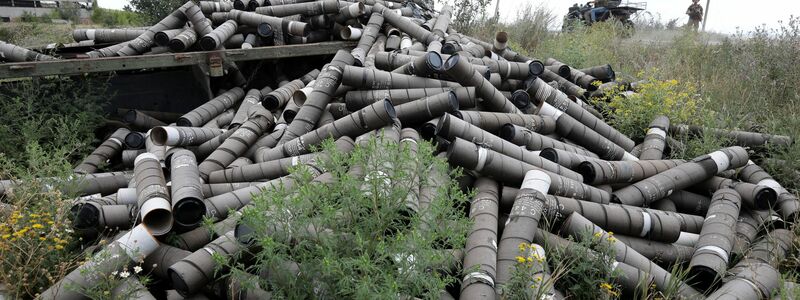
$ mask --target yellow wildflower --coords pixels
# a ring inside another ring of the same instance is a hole
[[[527,247],[526,243],[520,243],[518,246],[519,251],[525,251]]]
[[[523,263],[527,260],[524,257],[520,256],[516,256],[516,259],[518,263]]]
[[[1,238],[5,239],[9,239],[11,236],[11,234],[5,234],[1,236],[3,237]]]
[[[38,223],[36,223],[31,226],[31,227],[35,229],[40,229],[44,227],[44,226]]]
[[[61,245],[56,245],[54,246],[56,250],[61,250],[65,248]]]
[[[28,216],[32,218],[36,218],[40,217],[40,215],[35,213],[33,213]]]

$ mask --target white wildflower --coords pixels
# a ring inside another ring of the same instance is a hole
[[[133,269],[135,274],[137,274],[141,272],[142,270],[143,269],[139,266],[134,266],[134,268]]]
[[[124,278],[128,278],[130,275],[130,273],[126,270],[127,271],[123,271],[119,273],[119,276],[124,279]]]

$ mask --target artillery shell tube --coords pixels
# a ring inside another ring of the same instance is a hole
[[[767,210],[775,205],[777,201],[777,191],[770,187],[762,185],[758,185],[746,182],[742,182],[717,176],[713,177],[694,186],[696,188],[706,190],[710,193],[713,193],[720,189],[729,188],[733,189],[741,196],[741,200],[743,207],[756,210]]]
[[[5,61],[16,62],[38,61],[57,60],[54,57],[36,52],[16,45],[0,41],[0,55]]]
[[[199,43],[201,48],[206,51],[209,51],[217,49],[220,46],[227,40],[235,33],[238,26],[237,22],[234,20],[229,20],[216,28],[211,32],[200,38]]]
[[[758,242],[754,243],[748,254],[747,258],[760,261],[771,265],[772,267],[779,268],[782,262],[787,258],[786,255],[791,253],[795,236],[795,235],[791,230],[781,229],[776,229],[771,231],[762,238]]]
[[[437,17],[435,22],[430,30],[433,34],[443,39],[446,35],[447,29],[450,25],[452,12],[452,7],[446,4],[441,10],[438,17]],[[427,43],[430,44],[430,42]]]
[[[451,91],[455,93],[461,109],[474,108],[477,103],[474,87],[458,87],[454,88],[448,87],[440,87],[436,88],[399,89],[348,91],[344,97],[344,101],[348,111],[355,111],[379,101],[386,99],[391,101],[396,106],[412,101]]]
[[[651,122],[643,143],[642,152],[638,157],[642,160],[658,160],[662,159],[665,146],[665,142],[667,134],[667,130],[669,130],[669,119],[665,116],[658,116]]]
[[[437,36],[398,14],[379,3],[376,3],[372,8],[373,13],[381,13],[386,21],[387,22],[401,31],[406,33],[415,39],[427,45],[431,42],[440,38]]]
[[[226,12],[234,9],[233,2],[221,1],[199,1],[199,6],[201,10],[204,14],[210,14],[214,12]]]
[[[172,12],[156,24],[150,27],[143,33],[134,39],[130,41],[123,47],[116,52],[116,55],[121,56],[129,56],[142,54],[150,48],[154,43],[154,37],[157,32],[170,29],[181,28],[186,24],[186,15],[183,13],[190,7],[198,7],[192,2],[188,2],[183,5]]]
[[[120,43],[132,40],[145,32],[145,29],[136,29],[118,28],[116,29],[74,29],[72,32],[73,39],[77,42],[89,40],[93,40],[97,43]]]
[[[618,235],[615,233],[614,237],[642,255],[655,262],[659,263],[659,265],[672,265],[676,263],[680,264],[690,260],[694,251],[694,247],[690,246],[682,245],[677,242],[673,243],[669,243],[661,241],[655,241],[644,238],[634,237],[622,235]]]
[[[161,46],[167,46],[170,40],[177,36],[179,34],[183,31],[184,31],[183,27],[178,29],[170,29],[158,32],[154,35],[154,40],[156,45]]]
[[[252,143],[265,132],[266,132],[273,126],[272,115],[265,109],[265,113],[257,115],[251,118],[240,127],[203,161],[199,165],[200,175],[204,180],[208,180],[208,175],[213,171],[224,169],[239,156],[245,153]]]
[[[577,239],[587,238],[595,235],[599,235],[599,242],[610,247],[615,250],[614,254],[617,260],[638,268],[654,276],[656,287],[659,290],[664,291],[668,289],[670,285],[677,284],[677,291],[679,295],[693,299],[703,297],[700,293],[684,283],[679,281],[676,283],[670,281],[674,280],[670,273],[620,241],[615,239],[604,230],[577,213],[572,213],[564,222],[560,230],[563,234],[567,234]]]
[[[366,61],[367,54],[370,50],[375,42],[380,32],[380,29],[384,22],[384,18],[382,14],[378,13],[372,13],[364,29],[356,47],[351,52],[356,64],[360,66],[364,66]]]
[[[576,170],[583,176],[585,183],[594,185],[601,184],[624,183],[633,183],[666,171],[670,169],[679,166],[687,161],[681,160],[667,160],[613,161],[603,161],[594,160],[590,161],[585,161],[579,164]]]
[[[700,156],[690,161],[642,180],[631,185],[618,190],[613,193],[614,197],[617,202],[629,205],[639,206],[659,200],[669,195],[674,191],[686,188],[697,182],[710,178],[715,174],[728,169],[742,167],[748,162],[748,152],[743,148],[737,146],[722,149],[709,154]]]
[[[245,122],[254,113],[259,113],[255,111],[251,111],[252,107],[260,104],[261,92],[256,89],[250,89],[245,96],[240,104],[229,125],[227,129],[233,129],[237,128]]]
[[[163,146],[194,146],[199,145],[220,135],[226,131],[219,129],[195,127],[155,127],[150,133],[150,137],[156,145]]]
[[[461,110],[459,112],[461,119],[486,131],[498,133],[504,125],[509,124],[520,126],[537,133],[544,134],[552,134],[555,130],[556,124],[554,119],[550,117],[544,116],[521,114],[497,113],[493,112],[473,111]]]
[[[461,299],[485,299],[487,295],[495,296],[495,286],[497,249],[496,245],[498,237],[498,197],[499,187],[496,181],[486,178],[479,178],[475,183],[477,194],[472,200],[470,206],[469,216],[473,223],[472,227],[467,236],[463,266],[465,270],[476,270],[465,275],[461,285]]]
[[[170,266],[168,272],[174,287],[180,294],[185,296],[194,294],[209,283],[215,278],[215,271],[218,266],[216,260],[211,256],[218,255],[226,259],[230,258],[240,250],[241,246],[236,240],[232,231],[216,239],[201,249],[194,252],[188,256]]]
[[[392,120],[396,118],[396,113],[392,105],[389,101],[383,100],[351,114],[347,117],[339,119],[329,124],[307,133],[300,137],[289,141],[275,148],[256,151],[256,161],[261,162],[308,153],[310,146],[317,145],[327,138],[339,138],[345,136],[358,136],[371,130],[383,127],[387,124],[391,124]]]
[[[439,73],[442,67],[443,63],[442,57],[436,52],[429,52],[424,55],[418,57],[412,61],[392,71],[392,72],[410,75],[415,75],[421,77],[430,77]]]
[[[477,145],[456,137],[448,150],[448,160],[453,164],[478,172],[483,175],[514,185],[519,185],[522,181],[525,173],[532,170],[542,170],[539,168]],[[546,170],[551,178],[550,193],[565,196],[588,200],[593,202],[608,203],[610,199],[609,193],[581,183],[575,180]]]
[[[172,154],[170,166],[172,184],[171,186],[172,208],[175,218],[175,223],[185,227],[190,227],[198,225],[201,222],[206,210],[202,200],[204,197],[202,190],[199,172],[196,159],[194,154],[187,150],[180,150]]]
[[[165,235],[171,230],[173,221],[172,207],[164,176],[159,158],[151,153],[145,153],[138,156],[134,164],[134,173],[136,185],[137,197],[137,201],[141,216],[142,222],[153,235],[158,236]]]
[[[74,228],[80,230],[95,229],[103,231],[107,230],[130,229],[135,224],[138,211],[135,207],[123,204],[111,205],[103,205],[94,202],[86,201],[79,205],[80,207],[73,223]]]
[[[436,134],[449,140],[453,140],[457,137],[477,143],[517,160],[519,160],[536,167],[568,177],[574,180],[582,181],[584,179],[580,175],[575,172],[550,161],[544,159],[532,152],[513,144],[459,119],[449,114],[445,114],[439,121],[437,125]],[[522,174],[518,174],[521,180]]]
[[[533,170],[526,173],[509,216],[509,220],[505,224],[502,235],[498,244],[497,263],[497,270],[495,288],[498,294],[505,294],[504,285],[510,280],[516,261],[515,257],[525,255],[519,250],[521,244],[528,245],[532,242],[546,201],[545,197],[550,185],[550,175],[538,170]]]
[[[553,148],[545,148],[540,151],[539,155],[543,158],[547,159],[567,168],[578,171],[575,169],[583,162],[589,161],[604,162],[603,160],[596,158],[585,156],[571,152]],[[589,183],[585,175],[581,174],[584,178],[584,183]]]
[[[326,68],[325,66],[315,80],[314,88],[298,112],[294,119],[288,126],[279,143],[285,143],[309,132],[317,122],[322,112],[330,101],[342,80],[342,70],[345,66],[353,64],[353,58],[348,51],[339,50]]]
[[[581,155],[589,157],[597,158],[597,154],[582,148],[559,141],[524,127],[509,123],[504,125],[500,128],[499,135],[505,140],[517,145],[522,146],[529,150],[538,151],[548,148],[553,148],[575,153]],[[548,116],[547,118],[553,119]]]
[[[238,87],[235,87],[212,99],[191,111],[185,114],[177,120],[176,124],[179,126],[188,127],[198,127],[202,126],[212,119],[226,110],[234,106],[245,94],[244,90]]]
[[[294,15],[313,16],[318,15],[338,13],[340,9],[339,7],[338,0],[322,0],[324,1],[319,1],[272,6],[264,6],[255,8],[255,12],[259,14],[277,17],[284,17]]]
[[[294,93],[305,86],[305,84],[301,79],[296,79],[263,96],[261,102],[264,107],[269,110],[274,110],[285,106],[289,101]]]
[[[739,194],[731,189],[721,189],[714,194],[698,240],[695,246],[696,248],[689,265],[689,283],[701,289],[708,289],[719,278],[725,274],[730,257],[730,253],[734,244],[734,232],[739,213],[741,202]]]
[[[630,151],[634,147],[635,143],[629,138],[587,111],[574,102],[570,101],[566,95],[559,91],[554,89],[541,79],[537,78],[531,82],[528,92],[535,99],[547,103],[568,115],[622,148],[626,151]]]
[[[128,110],[123,117],[123,121],[143,131],[145,131],[157,126],[166,126],[167,124],[144,113],[137,110]]]
[[[130,132],[128,129],[122,128],[118,128],[114,133],[89,155],[77,166],[73,170],[73,172],[86,174],[95,173],[99,167],[106,163],[110,159],[116,156],[122,149],[123,141]]]
[[[548,196],[545,203],[548,208],[544,214],[551,219],[569,215],[573,212],[577,212],[599,226],[609,231],[629,236],[646,238],[651,240],[672,243],[678,240],[681,233],[681,225],[678,218],[653,211],[646,211],[640,208],[629,207],[584,201],[565,197],[556,197]]]
[[[356,88],[377,89],[403,89],[422,88],[461,87],[457,83],[435,79],[414,76],[410,75],[395,73],[373,69],[364,68],[346,65],[342,77],[342,84]]]
[[[288,175],[291,168],[298,165],[322,161],[328,159],[329,154],[325,153],[313,153],[290,157],[275,160],[222,170],[211,172],[208,179],[209,183],[242,182],[248,182],[267,179],[273,179]],[[338,151],[345,153],[352,151],[354,144],[352,139],[346,136],[338,139],[335,144]]]
[[[759,185],[767,186],[773,188],[778,194],[776,209],[787,222],[795,222],[800,214],[800,200],[792,193],[788,191],[776,181],[765,171],[759,166],[750,161],[748,161],[747,165],[739,171],[739,178],[744,181]]]
[[[96,283],[95,276],[104,276],[143,259],[155,251],[159,244],[144,225],[140,224],[124,234],[105,248],[103,252],[95,255],[90,262],[84,264],[75,269],[39,295],[39,299],[49,300],[62,299],[82,299],[85,297],[79,291],[83,289],[87,289]]]
[[[718,289],[708,296],[706,299],[729,299],[733,294],[739,299],[765,299],[771,296],[775,289],[779,288],[781,281],[781,275],[777,269],[769,264],[754,260],[744,259],[728,271],[730,275],[726,278],[726,282]]]
[[[451,91],[429,97],[406,103],[395,107],[397,117],[404,126],[415,126],[440,116],[445,113],[452,113],[458,111],[458,102],[455,93]]]
[[[168,270],[170,266],[191,254],[192,252],[168,245],[162,243],[154,252],[147,256],[142,264],[142,267],[145,272],[152,274],[156,277],[163,280],[169,280]]]
[[[610,64],[606,64],[588,68],[580,69],[578,70],[590,76],[592,76],[599,80],[606,82],[615,80],[616,75],[613,69]]]
[[[453,78],[458,82],[465,86],[475,86],[477,94],[481,97],[492,110],[509,113],[521,113],[518,109],[493,86],[489,82],[483,75],[477,72],[472,64],[466,59],[461,59],[460,55],[456,54],[451,56],[444,64],[443,70],[449,76]]]
[[[746,147],[752,147],[763,146],[768,144],[773,146],[784,147],[791,146],[793,142],[792,138],[788,136],[764,134],[760,133],[752,132],[729,130],[710,128],[704,128],[699,126],[680,124],[670,126],[670,131],[677,135],[681,135],[688,134],[702,137],[705,134],[710,134],[714,136],[732,140],[735,145]]]

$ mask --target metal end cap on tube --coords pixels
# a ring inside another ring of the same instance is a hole
[[[426,63],[429,68],[433,70],[439,71],[442,69],[443,63],[442,57],[437,52],[431,51],[426,54]]]
[[[526,173],[521,185],[521,189],[531,189],[539,191],[543,194],[547,194],[549,187],[551,183],[551,179],[548,174],[540,170],[531,170]]]
[[[93,205],[81,203],[82,204],[77,204],[72,207],[70,211],[74,211],[74,220],[72,225],[75,229],[82,230],[98,227],[99,223],[99,216],[100,212],[98,208]]]
[[[262,23],[257,26],[257,32],[259,36],[264,37],[270,37],[274,35],[274,31],[271,25],[267,23]]]
[[[539,156],[550,161],[558,163],[558,153],[555,149],[551,148],[546,148],[540,151],[539,152]]]
[[[514,124],[508,123],[509,124],[505,124],[500,128],[499,135],[500,137],[506,140],[509,140],[516,135],[516,130]]]
[[[176,224],[186,227],[190,227],[198,225],[202,222],[203,216],[205,216],[206,211],[206,207],[202,199],[192,198],[185,198],[176,203],[173,209],[174,213],[174,220]]]
[[[166,235],[172,229],[173,219],[170,202],[163,198],[150,198],[141,205],[140,211],[142,218],[142,223],[156,236]]]
[[[448,97],[450,109],[449,111],[453,112],[453,115],[458,114],[460,119],[463,118],[458,111],[459,109],[459,103],[456,95],[454,91],[449,91],[448,93]]]
[[[209,36],[205,36],[200,39],[199,44],[202,49],[206,51],[210,51],[216,49],[217,45],[216,41],[211,37]]]
[[[529,70],[529,74],[533,76],[538,76],[542,74],[544,72],[545,68],[544,64],[540,61],[536,60],[532,60],[534,61],[529,62],[528,66]]]
[[[510,101],[518,108],[523,109],[528,107],[532,104],[530,96],[526,91],[522,90],[518,90],[513,92]]]
[[[124,141],[125,145],[129,147],[131,149],[140,149],[144,147],[145,143],[145,138],[141,133],[137,132],[131,132],[125,136]]]

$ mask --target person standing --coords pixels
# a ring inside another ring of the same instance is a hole
[[[699,3],[698,5],[699,0],[692,0],[693,4],[690,5],[685,13],[689,16],[689,20],[687,26],[689,28],[696,32],[698,31],[700,23],[703,17],[703,8]]]

